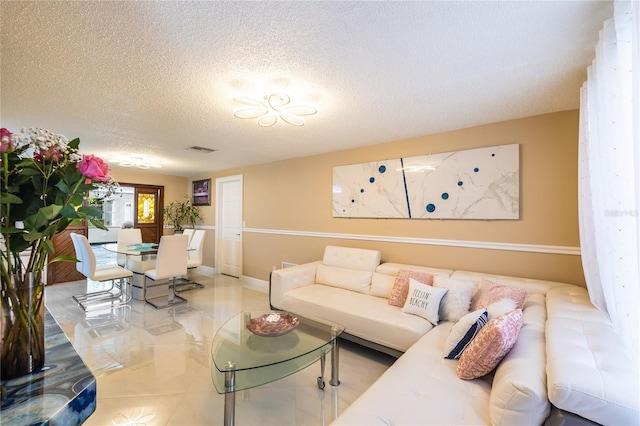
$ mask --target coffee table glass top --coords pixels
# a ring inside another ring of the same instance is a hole
[[[225,382],[225,373],[228,368],[233,368],[235,375],[235,391],[262,385],[288,376],[314,363],[331,350],[333,341],[343,333],[344,327],[328,321],[298,317],[299,323],[296,328],[285,334],[277,336],[261,336],[250,331],[246,325],[252,319],[271,312],[243,312],[232,318],[220,328],[213,339],[211,351],[212,361],[211,375],[218,393],[226,393]]]

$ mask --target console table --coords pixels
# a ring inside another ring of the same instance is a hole
[[[96,410],[96,379],[84,363],[50,313],[45,309],[45,365],[37,372],[17,378],[0,382],[1,401],[0,422],[3,426],[18,425],[80,425]]]

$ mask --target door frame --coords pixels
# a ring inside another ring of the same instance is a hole
[[[243,241],[243,231],[244,227],[243,208],[244,203],[243,192],[243,175],[234,175],[216,179],[216,190],[215,213],[216,222],[215,231],[215,265],[217,273],[221,273],[220,268],[216,267],[221,264],[222,255],[221,252],[222,242],[221,244],[223,225],[222,212],[223,184],[232,182],[239,181],[241,194],[240,200],[241,206],[241,219],[240,240]],[[240,276],[243,276],[243,263],[242,254],[241,252],[240,269]]]

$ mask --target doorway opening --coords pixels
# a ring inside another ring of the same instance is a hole
[[[88,225],[88,239],[91,244],[113,243],[117,241],[118,231],[122,228],[141,228],[144,242],[153,242],[158,243],[163,231],[163,202],[164,186],[158,186],[126,183],[120,185],[116,192],[107,198],[100,197],[100,190],[91,191],[89,195],[89,204],[102,210],[102,218],[107,231]]]

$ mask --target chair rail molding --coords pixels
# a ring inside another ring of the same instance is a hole
[[[243,232],[295,236],[326,238],[397,243],[424,245],[444,246],[479,249],[511,251],[551,254],[581,256],[580,247],[547,245],[495,242],[486,241],[455,240],[378,235],[352,234],[304,231],[252,228],[243,228]]]

